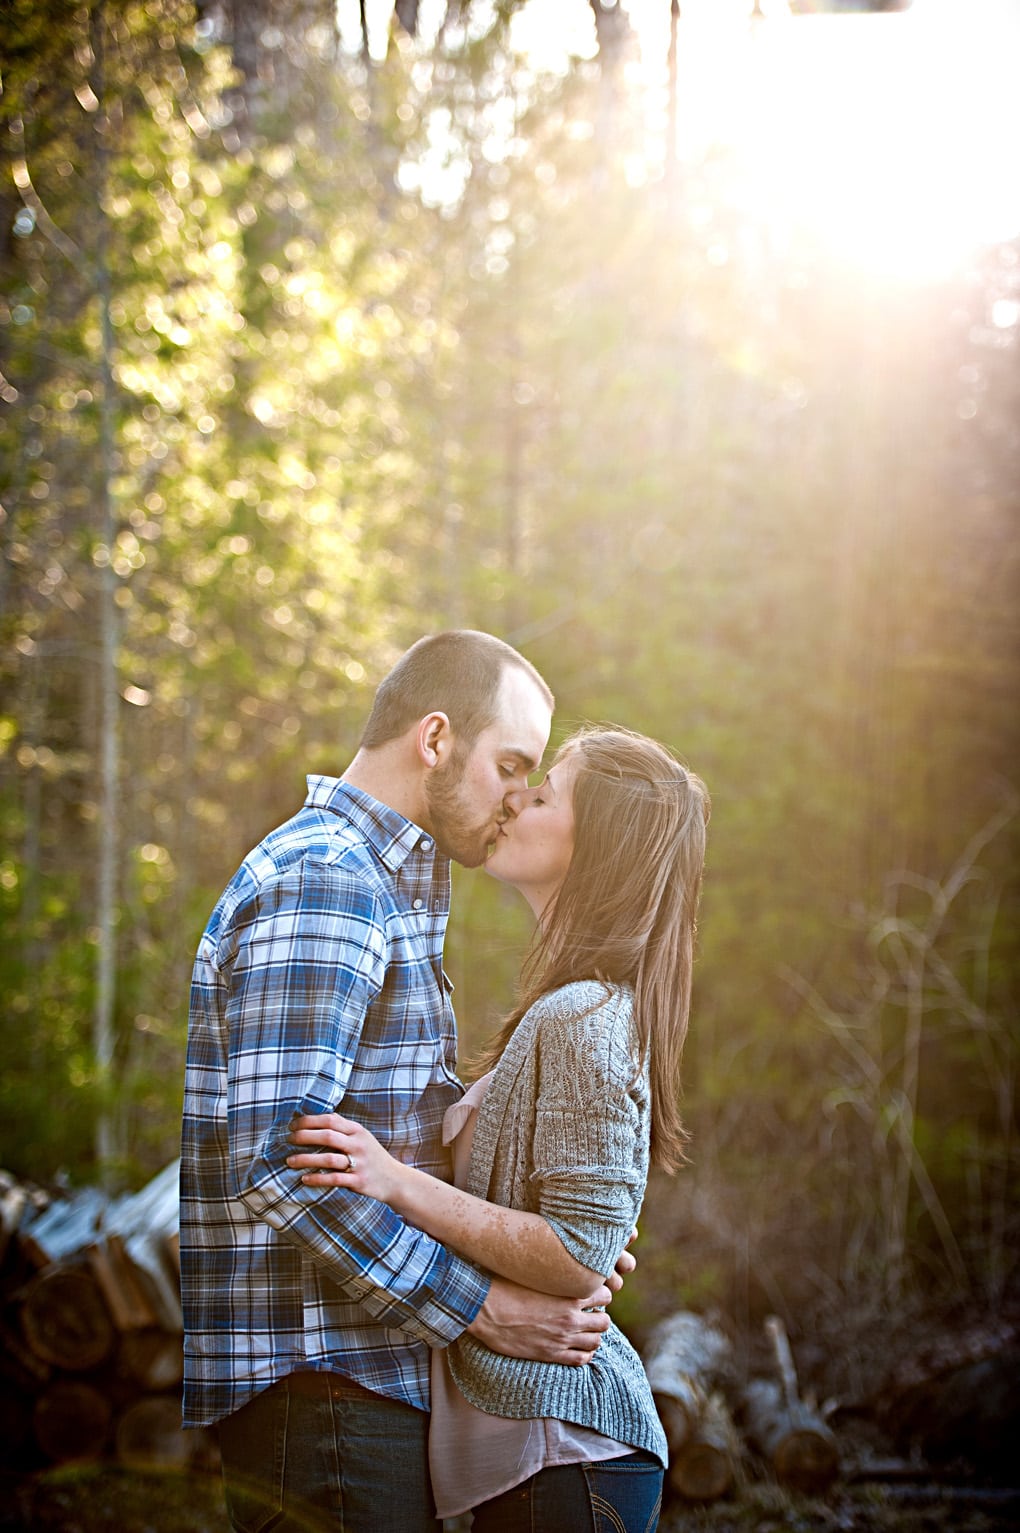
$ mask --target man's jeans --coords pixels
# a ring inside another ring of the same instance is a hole
[[[428,1413],[373,1393],[338,1374],[300,1372],[268,1388],[218,1426],[230,1526],[238,1533],[440,1533],[441,1525],[434,1516],[427,1461]]]
[[[657,1459],[646,1453],[640,1451],[617,1459],[545,1468],[526,1481],[475,1509],[472,1533],[653,1533],[658,1524],[664,1473]]]

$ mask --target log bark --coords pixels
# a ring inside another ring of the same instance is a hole
[[[39,1450],[57,1462],[105,1456],[113,1445],[120,1462],[138,1468],[215,1467],[218,1453],[214,1435],[181,1431],[179,1394],[183,1356],[177,1244],[179,1163],[173,1162],[138,1193],[114,1199],[94,1187],[51,1198],[0,1170],[0,1255],[6,1250],[5,1277],[11,1324],[0,1323],[0,1415],[22,1402],[20,1419],[5,1419],[5,1440],[19,1464]],[[102,1374],[81,1376],[103,1364]]]
[[[769,1316],[765,1322],[765,1330],[771,1340],[779,1381],[753,1380],[744,1391],[744,1407],[750,1440],[771,1463],[780,1481],[805,1494],[821,1494],[834,1480],[840,1469],[839,1451],[833,1432],[812,1404],[801,1398],[793,1356],[785,1326],[778,1316]]]
[[[652,1332],[643,1353],[643,1362],[662,1420],[671,1452],[677,1452],[690,1440],[702,1416],[709,1395],[716,1387],[732,1381],[733,1369],[732,1348],[728,1337],[717,1327],[697,1313],[682,1311],[664,1319]]]
[[[726,1493],[734,1480],[737,1453],[736,1437],[722,1396],[715,1391],[717,1384],[732,1382],[733,1368],[732,1349],[727,1335],[703,1317],[691,1312],[680,1312],[661,1322],[650,1335],[643,1360],[666,1435],[670,1459],[669,1481],[680,1494],[691,1500],[712,1500]]]
[[[31,1284],[22,1302],[21,1321],[26,1341],[35,1355],[59,1368],[74,1372],[92,1368],[106,1359],[114,1347],[114,1328],[99,1289],[88,1273],[79,1269],[61,1268],[39,1275]]]
[[[168,1331],[181,1333],[183,1329],[183,1317],[181,1307],[179,1274],[172,1266],[168,1257],[164,1235],[160,1232],[139,1231],[124,1237],[124,1253],[133,1266],[139,1283],[159,1325]]]
[[[121,1332],[150,1328],[159,1324],[159,1316],[146,1296],[133,1263],[129,1260],[119,1237],[113,1236],[88,1248],[85,1257],[90,1273],[102,1294],[116,1328]]]
[[[109,1211],[104,1223],[105,1240],[122,1272],[130,1270],[134,1288],[150,1312],[150,1319],[170,1331],[181,1331],[183,1327],[179,1296],[179,1271],[170,1246],[179,1229],[179,1161],[173,1161],[137,1193],[119,1200]]]
[[[91,1385],[75,1380],[57,1380],[36,1401],[32,1418],[36,1441],[47,1457],[56,1462],[96,1459],[105,1451],[111,1423],[111,1409],[103,1395]]]
[[[106,1231],[124,1237],[142,1230],[165,1238],[179,1229],[179,1191],[180,1161],[176,1160],[167,1165],[139,1191],[117,1200],[109,1210],[103,1225]]]
[[[47,1208],[29,1221],[23,1221],[18,1233],[19,1245],[30,1261],[40,1269],[71,1257],[94,1239],[108,1202],[104,1194],[94,1188],[84,1188],[69,1197],[51,1202]]]
[[[688,1441],[678,1452],[670,1454],[669,1482],[673,1489],[688,1500],[709,1501],[720,1498],[730,1490],[734,1482],[739,1454],[738,1439],[726,1404],[721,1395],[713,1394],[705,1403]]]
[[[118,1331],[136,1331],[158,1325],[158,1316],[143,1291],[132,1263],[127,1258],[122,1241],[116,1236],[88,1248],[84,1255],[90,1273],[95,1280]]]
[[[709,1388],[732,1381],[734,1370],[731,1344],[727,1335],[717,1326],[694,1312],[681,1311],[667,1318],[654,1328],[642,1355],[653,1389],[667,1394],[672,1392],[672,1385],[678,1377],[698,1380],[703,1387]]]
[[[7,1171],[0,1171],[0,1262],[5,1258],[9,1244],[22,1226],[26,1225],[46,1208],[51,1200],[49,1194],[35,1185],[21,1182]]]

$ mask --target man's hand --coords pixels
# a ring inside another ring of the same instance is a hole
[[[536,1292],[497,1277],[492,1283],[486,1299],[467,1332],[491,1350],[506,1356],[577,1366],[590,1362],[604,1333],[610,1326],[609,1317],[598,1306],[608,1305],[612,1296],[609,1285],[604,1285],[585,1299],[558,1298]]]

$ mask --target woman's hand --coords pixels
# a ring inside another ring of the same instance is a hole
[[[335,1113],[295,1117],[288,1139],[299,1149],[287,1157],[287,1165],[303,1172],[301,1179],[306,1185],[321,1187],[342,1187],[395,1205],[406,1169],[388,1153],[371,1132],[357,1123]]]

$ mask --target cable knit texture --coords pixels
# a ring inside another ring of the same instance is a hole
[[[631,990],[595,982],[578,982],[545,995],[524,1015],[495,1070],[476,1121],[468,1190],[497,1204],[544,1215],[576,1261],[605,1276],[612,1271],[639,1214],[648,1174],[650,1099],[646,1070],[635,1071]],[[451,1371],[461,1391],[473,1405],[492,1414],[516,1418],[553,1417],[592,1428],[612,1438],[652,1452],[666,1465],[666,1442],[640,1358],[615,1325],[610,1326],[591,1363],[581,1368],[509,1358],[491,1352],[465,1333],[447,1349]]]

